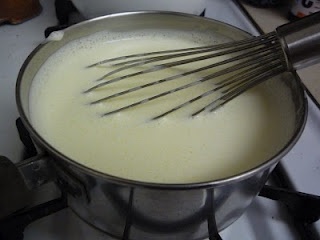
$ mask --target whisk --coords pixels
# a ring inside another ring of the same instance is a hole
[[[152,119],[158,119],[189,105],[218,91],[222,94],[190,115],[195,116],[204,111],[213,111],[230,101],[252,87],[285,71],[293,71],[319,62],[320,58],[320,13],[316,13],[295,22],[280,26],[273,32],[263,35],[243,40],[220,44],[191,48],[152,52],[123,56],[105,60],[86,66],[90,68],[101,66],[107,64],[115,69],[96,79],[97,83],[83,93],[89,93],[101,89],[106,86],[121,81],[128,81],[130,78],[149,73],[206,60],[211,60],[223,56],[224,60],[198,67],[181,73],[126,89],[104,97],[90,103],[92,105],[107,101],[134,92],[197,73],[217,68],[218,70],[180,86],[156,94],[107,112],[102,115],[106,116],[126,110],[169,95],[219,77],[219,81],[214,83],[211,89],[180,104],[160,114]]]

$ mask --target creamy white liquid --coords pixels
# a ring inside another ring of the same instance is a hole
[[[136,108],[105,117],[101,115],[120,106],[130,103],[194,80],[202,75],[194,75],[162,85],[137,92],[95,105],[88,105],[93,101],[136,85],[163,78],[186,70],[188,66],[176,68],[172,70],[143,75],[138,78],[129,79],[87,94],[82,92],[95,85],[95,80],[111,69],[106,67],[85,68],[90,64],[108,58],[140,52],[198,46],[212,42],[212,38],[186,37],[181,35],[140,33],[134,36],[130,35],[110,33],[101,33],[75,41],[62,48],[46,61],[33,81],[30,98],[30,113],[32,122],[38,132],[57,150],[79,163],[98,171],[123,178],[149,182],[168,183],[186,183],[208,181],[228,177],[248,170],[266,161],[284,147],[292,133],[294,121],[291,117],[293,109],[288,90],[279,80],[270,80],[259,86],[246,92],[215,112],[202,114],[191,119],[190,114],[212,100],[215,96],[205,99],[156,121],[149,121],[154,117],[213,87],[213,83],[209,82],[142,105]]]

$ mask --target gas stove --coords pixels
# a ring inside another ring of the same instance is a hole
[[[211,236],[210,240],[217,239],[232,240],[236,239],[259,240],[281,239],[285,240],[304,239],[308,240],[320,238],[320,221],[313,221],[319,217],[319,201],[320,189],[318,185],[320,181],[320,151],[318,147],[320,140],[320,107],[310,94],[308,95],[309,109],[308,118],[304,132],[295,147],[285,157],[274,171],[269,182],[273,187],[266,186],[241,218],[217,235]],[[20,25],[4,25],[0,27],[0,79],[1,83],[0,94],[0,109],[1,113],[0,122],[0,154],[10,158],[13,162],[17,163],[26,157],[26,154],[30,154],[30,147],[27,153],[19,137],[15,122],[19,115],[15,103],[15,83],[20,67],[28,55],[44,38],[44,32],[61,28],[69,23],[70,19],[60,18],[60,24],[57,20],[55,10],[54,0],[44,0],[40,2],[43,8],[41,15]],[[66,202],[64,196],[60,196],[59,190],[53,184],[51,186],[44,186],[34,194],[35,202],[44,202],[43,205],[34,206],[38,213],[37,217],[44,215],[42,208],[54,213],[33,222],[25,228],[23,239],[28,240],[47,239],[97,239],[116,240],[84,222],[73,213],[70,209],[66,208]],[[207,5],[205,11],[205,17],[216,19],[242,29],[254,35],[259,35],[259,31],[246,14],[237,1],[213,0],[207,0]],[[314,208],[315,215],[309,214],[307,206]],[[280,199],[287,201],[287,205],[275,200]],[[47,202],[47,195],[56,200]],[[293,193],[293,189],[308,194]],[[305,208],[298,205],[305,206],[306,216],[302,213]],[[82,17],[76,16],[77,22]],[[21,136],[21,125],[18,121]],[[286,190],[281,189],[277,191],[277,186]],[[295,204],[302,199],[301,203]],[[12,218],[13,222],[18,221]],[[302,222],[301,218],[306,218]]]

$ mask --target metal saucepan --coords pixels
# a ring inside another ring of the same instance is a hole
[[[283,156],[292,148],[302,132],[306,120],[307,102],[299,78],[293,73],[283,74],[282,80],[291,89],[292,99],[295,105],[295,129],[293,135],[284,148],[272,158],[255,168],[232,177],[208,182],[189,184],[158,184],[134,181],[114,177],[80,165],[75,159],[70,159],[49,145],[36,131],[29,118],[29,93],[31,84],[36,73],[47,58],[64,45],[73,40],[97,32],[107,30],[124,31],[140,28],[194,30],[207,32],[215,31],[232,39],[237,40],[249,37],[247,33],[228,25],[212,20],[190,15],[166,12],[137,12],[111,15],[87,21],[64,30],[64,37],[58,41],[46,41],[35,49],[23,65],[18,78],[16,91],[17,105],[23,122],[37,145],[43,154],[19,166],[29,186],[34,187],[50,180],[55,180],[63,190],[68,193],[68,206],[83,220],[109,234],[120,239],[125,235],[129,240],[184,239],[202,239],[208,237],[208,226],[216,224],[219,231],[225,228],[239,218],[259,192],[267,180],[270,173]]]

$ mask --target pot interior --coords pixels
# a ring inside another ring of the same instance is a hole
[[[44,62],[54,53],[63,46],[72,41],[98,32],[107,30],[113,32],[124,32],[133,31],[141,29],[157,29],[161,30],[166,29],[173,30],[178,29],[182,31],[204,34],[209,34],[216,33],[221,36],[224,36],[226,40],[239,40],[250,37],[249,34],[231,26],[216,21],[189,15],[165,12],[146,12],[142,13],[132,13],[116,14],[87,21],[71,27],[65,30],[53,33],[46,41],[35,49],[24,64],[20,72],[18,80],[16,93],[18,108],[22,118],[26,126],[38,144],[45,148],[45,150],[59,159],[62,159],[83,171],[89,171],[94,174],[104,177],[111,177],[88,168],[68,158],[48,144],[37,132],[30,121],[29,108],[29,97],[32,81]],[[295,123],[294,128],[286,146],[271,159],[263,164],[251,170],[229,178],[216,181],[211,181],[210,184],[215,184],[237,180],[240,177],[248,177],[258,171],[265,169],[273,164],[277,161],[292,147],[302,131],[306,115],[306,103],[303,90],[299,80],[294,73],[284,73],[279,81],[283,81],[288,87],[291,93],[290,97],[294,103],[295,110],[293,118]],[[122,180],[127,183],[132,181]],[[209,183],[199,183],[203,185]]]

